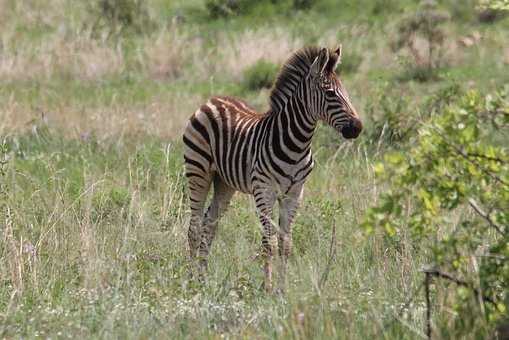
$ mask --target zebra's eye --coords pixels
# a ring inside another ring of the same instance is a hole
[[[330,90],[332,89],[330,80],[326,79],[321,82],[321,88],[326,91]]]

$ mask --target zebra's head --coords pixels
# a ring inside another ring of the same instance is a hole
[[[343,135],[343,137],[348,139],[357,138],[362,130],[362,123],[355,109],[351,103],[347,92],[335,71],[341,60],[341,45],[335,50],[330,52],[327,48],[322,48],[310,67],[308,77],[310,82],[309,86],[311,90],[309,104],[311,113],[328,124]]]

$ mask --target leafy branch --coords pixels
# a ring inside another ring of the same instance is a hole
[[[459,287],[466,287],[473,295],[465,295],[465,290],[456,289],[454,308],[464,318],[471,318],[470,324],[474,325],[475,316],[469,303],[485,301],[490,303],[480,309],[487,324],[495,327],[497,322],[507,317],[509,290],[509,231],[509,162],[507,145],[496,141],[505,140],[505,131],[496,124],[479,127],[479,121],[486,121],[486,112],[505,113],[509,104],[509,86],[492,95],[482,96],[477,92],[472,91],[459,96],[444,106],[438,105],[436,113],[422,123],[416,138],[408,149],[386,155],[384,163],[375,165],[375,173],[388,184],[388,189],[376,206],[369,209],[363,225],[368,232],[380,228],[388,238],[398,242],[409,232],[410,242],[415,242],[415,249],[425,248],[428,259],[436,263],[436,267],[426,270],[426,276],[439,278],[453,282]],[[479,218],[470,219],[468,214],[462,214],[466,209],[472,209]],[[481,249],[484,254],[474,266],[469,259],[476,258]],[[477,282],[481,283],[482,291],[469,282]],[[494,233],[486,233],[487,228],[493,229]],[[432,335],[429,326],[426,334]]]

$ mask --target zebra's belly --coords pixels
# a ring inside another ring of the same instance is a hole
[[[235,161],[235,158],[227,157],[224,161],[220,161],[220,158],[214,157],[213,171],[229,186],[234,189],[246,193],[251,193],[251,167],[238,161]]]
[[[252,193],[250,180],[248,181],[240,181],[236,179],[238,178],[233,178],[230,176],[228,176],[222,171],[215,170],[216,174],[230,187],[238,191],[245,193]]]

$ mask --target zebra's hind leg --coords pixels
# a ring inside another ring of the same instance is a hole
[[[267,292],[272,292],[272,261],[277,245],[277,241],[276,230],[272,218],[273,207],[276,199],[276,195],[274,191],[269,188],[271,187],[263,185],[265,186],[257,187],[254,191],[254,197],[258,216],[262,226],[262,253],[264,261],[264,287]]]
[[[186,163],[186,176],[188,180],[188,185],[191,215],[189,224],[188,237],[190,256],[192,260],[196,257],[201,239],[201,230],[203,219],[203,209],[206,201],[212,178],[211,174],[200,171],[200,172],[190,164]]]
[[[213,180],[214,186],[214,192],[212,200],[203,220],[203,225],[201,229],[199,251],[200,265],[202,273],[206,271],[208,260],[208,256],[214,238],[216,233],[218,222],[221,217],[226,210],[235,192],[235,190],[227,185],[218,175],[215,175]]]

